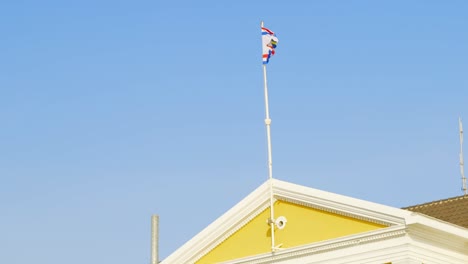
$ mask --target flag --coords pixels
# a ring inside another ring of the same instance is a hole
[[[263,57],[263,64],[267,64],[269,61],[270,57],[274,55],[275,53],[275,49],[277,45],[278,41],[278,39],[275,34],[275,33],[268,29],[264,27],[261,27],[262,33],[262,37]]]

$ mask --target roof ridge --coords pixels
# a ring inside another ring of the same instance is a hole
[[[468,195],[460,195],[462,196],[458,196],[442,199],[433,201],[419,204],[414,205],[410,206],[403,207],[401,208],[407,210],[410,209],[415,209],[417,208],[430,206],[434,205],[439,204],[456,201],[462,199],[468,199]]]

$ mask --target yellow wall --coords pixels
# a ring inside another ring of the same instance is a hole
[[[287,218],[287,224],[283,230],[275,229],[275,242],[277,245],[282,244],[282,248],[287,248],[344,236],[373,230],[385,227],[385,226],[323,211],[287,202],[283,201],[276,201],[274,205],[275,211],[275,217],[284,216]],[[245,257],[270,252],[271,250],[271,243],[270,228],[266,221],[269,217],[269,207],[215,248],[195,263],[200,264],[210,264]]]

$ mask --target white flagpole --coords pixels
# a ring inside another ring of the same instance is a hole
[[[274,211],[274,201],[273,192],[272,159],[271,133],[271,121],[269,113],[268,90],[267,85],[267,81],[266,64],[263,64],[263,73],[264,85],[265,107],[265,111],[266,115],[265,122],[267,133],[268,157],[269,182],[270,196],[270,217],[268,220],[271,230],[271,249],[273,253],[276,250],[275,243],[274,226],[275,228]],[[261,27],[265,26],[264,25],[263,20],[261,23]]]

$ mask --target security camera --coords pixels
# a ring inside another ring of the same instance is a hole
[[[282,229],[286,226],[287,220],[284,216],[281,216],[276,219],[275,224],[278,229]]]

